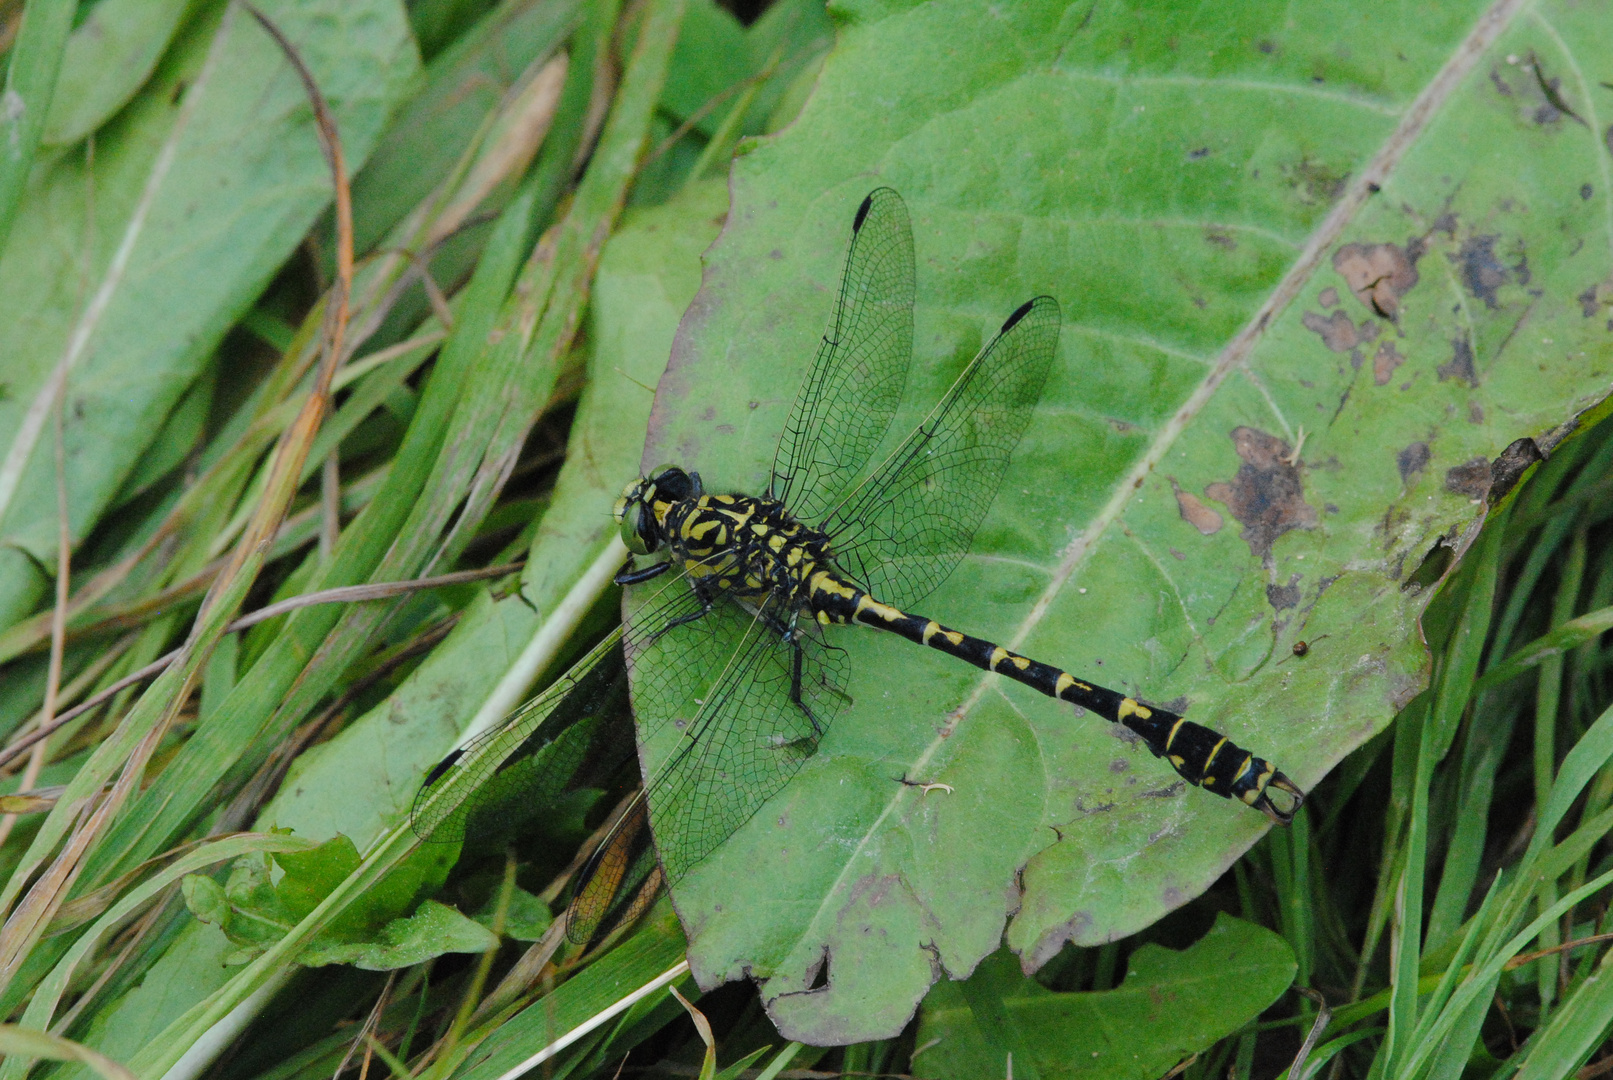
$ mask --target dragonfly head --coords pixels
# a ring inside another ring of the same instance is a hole
[[[627,486],[615,504],[614,513],[624,544],[635,554],[646,555],[658,550],[665,541],[663,526],[667,510],[675,503],[703,495],[703,487],[698,473],[687,471],[673,465],[662,465]]]

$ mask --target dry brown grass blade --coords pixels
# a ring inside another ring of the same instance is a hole
[[[46,929],[47,936],[64,932],[98,917],[114,903],[126,888],[144,876],[148,870],[172,862],[205,843],[228,838],[228,834],[215,834],[204,839],[200,838],[186,842],[147,860],[94,891],[69,901],[60,907]]]
[[[322,354],[312,388],[297,416],[278,441],[260,502],[226,566],[212,584],[186,640],[170,661],[184,672],[154,717],[141,716],[141,722],[151,724],[127,758],[116,783],[67,839],[60,853],[32,884],[0,929],[0,989],[9,983],[67,896],[83,867],[85,857],[139,783],[152,754],[195,687],[201,670],[219,637],[227,630],[228,611],[242,602],[300,484],[301,471],[318,430],[330,407],[330,388],[339,362],[348,318],[353,269],[352,209],[348,173],[334,119],[324,98],[293,45],[274,24],[248,3],[246,9],[278,44],[297,73],[313,105],[317,131],[333,175],[337,230],[337,280],[332,290],[334,303],[326,303]]]
[[[65,384],[58,393],[53,410],[53,435],[57,504],[58,544],[54,603],[51,614],[49,655],[44,700],[39,722],[41,726],[50,726],[58,708],[66,634],[66,619],[69,601],[72,546],[66,478],[65,450],[62,425],[65,390]],[[19,791],[28,791],[35,786],[45,760],[46,744],[41,742],[35,745],[19,783]],[[4,844],[16,825],[17,814],[8,812],[0,820],[0,845]]]
[[[332,289],[332,303],[327,303],[323,351],[312,388],[296,419],[279,440],[260,504],[226,567],[209,591],[195,625],[200,627],[207,612],[255,557],[260,562],[300,483],[302,469],[320,425],[331,406],[331,385],[343,353],[354,267],[352,210],[349,177],[335,120],[321,91],[296,49],[273,22],[249,2],[243,6],[275,41],[297,73],[313,106],[320,141],[333,175],[336,228],[336,280]]]
[[[224,627],[222,633],[234,632],[300,608],[325,603],[349,603],[389,598],[440,586],[460,584],[507,575],[520,569],[524,563],[515,562],[498,566],[405,581],[346,586],[288,598],[237,618]],[[72,709],[65,711],[49,724],[37,728],[0,752],[0,770],[22,752],[82,714],[104,703],[122,690],[160,674],[181,657],[186,648],[182,646],[117,681]]]
[[[461,227],[494,189],[507,178],[523,174],[547,136],[559,104],[569,65],[568,55],[562,53],[550,59],[528,78],[517,82],[487,138],[487,149],[473,164],[451,200],[432,224],[428,234],[428,248],[437,245]]]
[[[116,783],[74,831],[58,856],[28,890],[0,929],[0,987],[7,986],[65,900],[83,866],[84,856],[137,786],[146,766],[168,725],[161,723],[152,728],[140,741],[126,763]]]
[[[137,639],[135,635],[127,635],[105,649],[61,691],[59,702],[75,701],[106,673],[119,658],[124,655]],[[26,740],[30,743],[37,737],[32,734],[43,722],[44,712],[40,709],[13,733],[13,746]],[[52,721],[53,727],[59,728],[64,721],[59,716]],[[8,763],[15,759],[15,754],[2,759]],[[4,772],[4,764],[0,764],[0,773]]]

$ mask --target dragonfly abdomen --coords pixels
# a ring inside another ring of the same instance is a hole
[[[1281,809],[1269,798],[1271,788],[1298,796],[1298,790],[1271,763],[1237,746],[1229,738],[1168,710],[1144,704],[1124,694],[1080,680],[1060,669],[1012,652],[996,643],[954,630],[930,619],[888,606],[824,570],[811,579],[810,601],[820,621],[839,623],[854,622],[891,632],[986,670],[1004,676],[1054,698],[1085,708],[1112,722],[1120,723],[1142,738],[1154,756],[1165,758],[1184,780],[1225,797],[1234,798],[1263,811],[1280,823],[1290,820],[1295,807]]]

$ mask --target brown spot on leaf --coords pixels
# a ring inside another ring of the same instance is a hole
[[[1490,485],[1490,462],[1486,457],[1479,456],[1446,470],[1444,486],[1448,492],[1472,499],[1483,499],[1488,492]]]
[[[1469,386],[1476,387],[1478,383],[1474,362],[1474,356],[1468,336],[1464,331],[1462,335],[1452,340],[1453,353],[1450,361],[1437,367],[1437,373],[1441,382],[1454,377],[1466,382]]]
[[[1495,255],[1494,246],[1498,237],[1490,235],[1472,237],[1465,241],[1457,253],[1448,257],[1457,266],[1465,287],[1472,296],[1484,302],[1488,309],[1497,310],[1497,290],[1509,280],[1508,270]]]
[[[1290,185],[1306,204],[1313,205],[1332,203],[1341,195],[1347,183],[1349,174],[1321,161],[1316,160],[1306,154],[1293,166],[1283,166],[1282,170]]]
[[[1340,274],[1359,301],[1379,315],[1392,320],[1397,317],[1401,300],[1419,281],[1416,263],[1421,254],[1420,245],[1414,242],[1405,248],[1391,243],[1369,244],[1347,244],[1338,249],[1333,258],[1333,268]]]
[[[1299,604],[1302,595],[1299,585],[1300,575],[1294,574],[1286,585],[1267,584],[1266,589],[1266,594],[1268,601],[1274,610],[1278,612],[1295,607]]]
[[[1238,247],[1235,238],[1226,230],[1214,227],[1210,227],[1205,230],[1205,239],[1207,243],[1226,251],[1234,251]]]
[[[1334,352],[1348,352],[1359,343],[1360,337],[1353,321],[1342,311],[1334,311],[1330,317],[1324,317],[1318,313],[1306,311],[1302,317],[1302,323],[1306,328],[1319,335],[1326,346]]]
[[[1375,384],[1380,386],[1388,384],[1395,370],[1405,361],[1405,357],[1400,354],[1392,341],[1387,341],[1379,345],[1373,359],[1373,371]]]
[[[1604,305],[1613,305],[1613,281],[1602,281],[1593,284],[1576,297],[1580,304],[1583,318],[1595,318]]]
[[[1249,544],[1251,553],[1269,562],[1275,540],[1289,530],[1314,528],[1318,521],[1317,511],[1304,500],[1302,479],[1298,468],[1287,459],[1293,454],[1289,444],[1267,433],[1245,426],[1239,426],[1230,433],[1234,446],[1243,463],[1232,482],[1219,481],[1206,487],[1205,496],[1227,506],[1233,515],[1244,527],[1240,535]]]
[[[1318,296],[1318,302],[1321,307],[1325,309],[1330,309],[1337,306],[1339,302],[1339,295],[1336,288],[1329,286],[1321,291]]]
[[[1468,418],[1470,423],[1477,424],[1482,424],[1485,419],[1485,415],[1483,407],[1477,401],[1471,401],[1468,407]]]
[[[1514,441],[1491,463],[1489,493],[1492,502],[1500,499],[1514,486],[1521,475],[1534,463],[1546,459],[1533,439],[1525,437]]]
[[[1426,442],[1418,441],[1410,444],[1396,455],[1397,467],[1403,483],[1409,482],[1410,478],[1424,468],[1431,458],[1431,450]]]
[[[1177,502],[1180,516],[1202,534],[1208,536],[1217,532],[1223,527],[1223,519],[1220,513],[1207,506],[1196,496],[1181,489],[1174,478],[1169,478]]]

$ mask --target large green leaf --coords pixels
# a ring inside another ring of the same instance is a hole
[[[919,610],[1109,685],[1185,708],[1311,786],[1424,685],[1428,664],[1415,625],[1427,593],[1401,586],[1441,535],[1465,545],[1480,516],[1492,457],[1524,435],[1549,448],[1608,390],[1613,190],[1607,131],[1613,98],[1613,8],[1608,2],[1404,5],[1369,19],[1351,3],[1244,4],[1206,17],[1201,6],[954,3],[847,3],[840,39],[801,118],[735,165],[733,208],[661,384],[643,464],[680,460],[717,488],[760,489],[786,412],[825,324],[854,207],[880,183],[902,191],[915,219],[919,291],[910,409],[927,406],[1012,308],[1038,292],[1058,296],[1068,321],[1040,410],[967,561]],[[863,628],[836,635],[854,658],[853,699],[798,778],[674,890],[702,986],[752,973],[784,1035],[818,1043],[892,1036],[936,978],[967,975],[1003,936],[1033,969],[1068,942],[1097,943],[1130,933],[1200,892],[1268,827],[1261,815],[1185,785],[1125,734],[991,676]],[[950,784],[951,792],[900,785],[901,777]]]
[[[330,173],[322,155],[305,89],[279,47],[244,9],[216,5],[183,30],[142,90],[95,133],[93,158],[75,147],[36,167],[0,259],[0,292],[12,317],[0,320],[0,354],[6,358],[0,413],[0,551],[16,548],[47,568],[55,563],[57,495],[48,416],[53,372],[68,361],[63,433],[69,517],[75,541],[88,533],[223,335],[264,287],[330,197]],[[362,164],[418,64],[402,5],[392,0],[273,0],[260,8],[291,40],[330,104],[350,170]],[[27,564],[14,553],[0,558],[8,582],[0,586],[0,623],[26,612],[33,597],[15,585]]]

